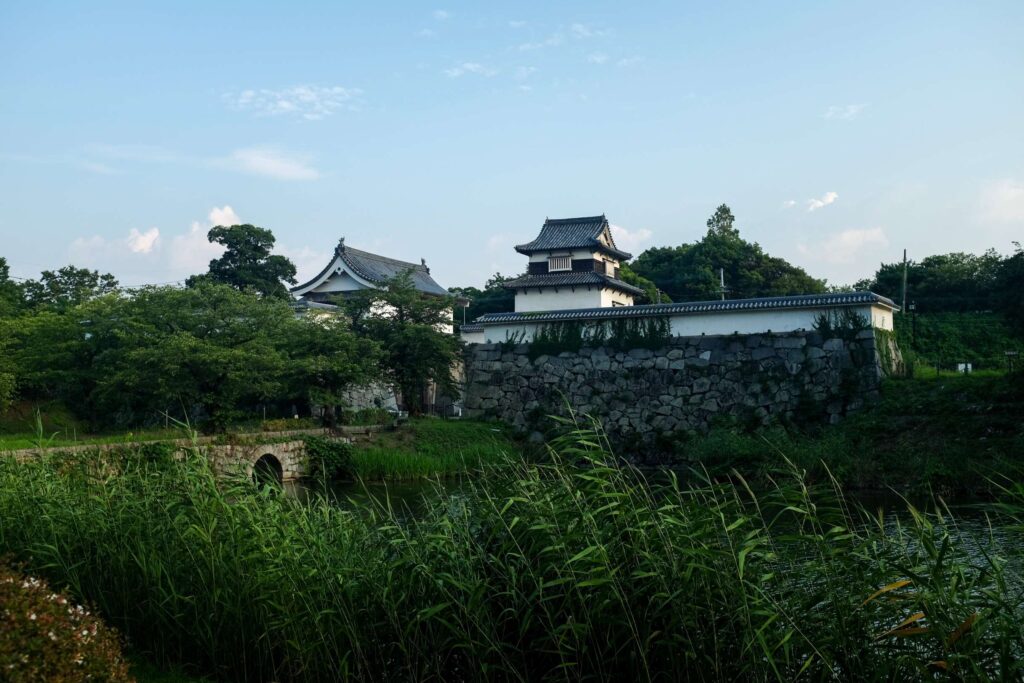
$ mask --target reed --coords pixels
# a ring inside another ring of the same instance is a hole
[[[182,461],[122,458],[112,465],[82,456],[0,463],[0,555],[7,552],[94,605],[138,647],[162,662],[180,664],[224,680],[796,680],[931,680],[936,676],[973,680],[1017,678],[1024,645],[1021,583],[1010,567],[1021,558],[1000,556],[984,543],[968,550],[948,509],[915,510],[895,521],[851,507],[838,489],[812,491],[794,468],[778,473],[770,490],[754,493],[742,479],[684,487],[674,480],[656,486],[614,459],[600,432],[587,423],[569,423],[570,433],[551,444],[545,462],[510,461],[485,467],[458,496],[441,496],[417,518],[397,515],[380,503],[346,510],[317,499],[305,505],[242,481],[217,480],[198,451]],[[1011,497],[994,514],[1019,514],[1024,507]]]

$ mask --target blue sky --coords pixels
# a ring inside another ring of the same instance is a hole
[[[425,257],[442,285],[480,285],[493,272],[517,273],[524,261],[511,247],[532,238],[545,218],[606,213],[627,250],[692,241],[703,235],[705,218],[723,201],[732,206],[743,236],[833,282],[846,283],[871,274],[879,262],[951,251],[1010,250],[1024,235],[1024,2],[681,3],[265,3],[7,2],[0,7],[0,253],[23,278],[70,262],[113,272],[126,284],[172,282],[199,271],[216,252],[204,240],[210,224],[240,220],[271,228],[304,277],[316,273],[342,235],[350,245],[413,261]]]

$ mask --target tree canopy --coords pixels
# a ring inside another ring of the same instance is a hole
[[[270,230],[247,224],[237,225],[212,227],[208,234],[209,242],[224,245],[225,251],[220,258],[210,260],[208,273],[190,277],[185,284],[190,287],[204,281],[225,284],[239,290],[250,289],[264,296],[286,298],[290,295],[284,283],[295,284],[296,269],[293,263],[284,256],[270,254],[276,239]]]
[[[5,257],[0,257],[0,320],[11,317],[21,311],[25,304],[23,290],[18,284],[11,279],[9,266]]]
[[[367,380],[376,373],[377,345],[368,339],[357,339],[342,321],[297,318],[286,302],[274,297],[261,297],[217,283],[199,282],[190,288],[148,287],[122,295],[109,295],[90,300],[62,313],[46,309],[22,317],[13,331],[11,355],[20,393],[25,398],[61,400],[80,416],[98,425],[123,426],[158,421],[163,414],[202,420],[216,427],[242,416],[254,416],[258,407],[279,408],[278,414],[291,414],[291,406],[336,396],[350,385]]]
[[[404,273],[388,281],[380,289],[364,290],[347,299],[340,301],[351,320],[356,333],[380,343],[382,350],[382,364],[385,377],[400,391],[404,405],[411,414],[419,414],[425,407],[424,397],[430,384],[451,396],[455,395],[454,369],[461,347],[459,339],[450,333],[453,298],[426,295],[415,289],[409,273]]]
[[[466,321],[470,322],[487,313],[508,312],[514,310],[515,292],[505,287],[505,283],[516,278],[503,276],[500,272],[494,274],[485,284],[483,290],[475,287],[449,288],[453,295],[467,299],[470,303],[464,312]],[[457,324],[462,323],[463,311],[457,306],[454,311],[455,320]]]
[[[738,298],[788,295],[821,292],[825,290],[825,281],[814,278],[801,268],[794,266],[783,259],[769,255],[757,244],[742,239],[738,229],[734,226],[735,218],[728,206],[723,203],[707,221],[707,232],[700,241],[675,247],[657,247],[646,250],[630,264],[631,269],[638,275],[650,281],[675,301],[686,301],[716,299],[721,295],[719,269],[724,269],[727,298]]]
[[[115,277],[109,273],[101,274],[97,271],[68,265],[56,271],[43,270],[38,280],[28,280],[21,286],[26,304],[33,308],[49,308],[54,310],[63,311],[93,299],[117,291],[119,284]]]
[[[980,255],[958,252],[928,256],[919,262],[909,261],[907,267],[907,301],[915,303],[919,312],[958,312],[994,310],[997,304],[997,287],[1004,259],[993,248]],[[874,277],[857,283],[856,288],[872,290],[899,303],[902,297],[903,277],[903,262],[882,263]]]

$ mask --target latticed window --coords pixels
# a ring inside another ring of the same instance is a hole
[[[549,259],[549,271],[568,271],[572,269],[572,260],[571,256],[551,256]]]

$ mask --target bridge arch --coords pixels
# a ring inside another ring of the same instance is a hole
[[[257,484],[264,485],[268,484],[281,485],[284,480],[284,469],[282,463],[274,453],[265,453],[256,460],[253,466],[253,479]]]

